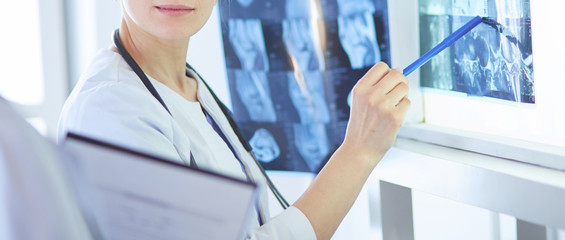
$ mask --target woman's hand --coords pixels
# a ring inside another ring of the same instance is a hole
[[[378,163],[394,142],[398,131],[410,106],[410,101],[407,97],[409,88],[408,79],[399,71],[390,69],[385,63],[381,62],[372,67],[359,81],[353,89],[352,103],[350,117],[344,142],[341,148],[344,148],[364,159],[374,166]]]
[[[366,181],[376,165],[392,145],[399,129],[402,124],[410,103],[407,97],[408,91],[408,82],[406,78],[401,72],[391,69],[384,63],[378,63],[369,70],[366,74],[356,85],[353,90],[351,113],[344,142],[340,148],[335,152],[313,182],[308,190],[293,204],[305,214],[312,225],[318,239],[330,239],[341,222],[353,204]]]

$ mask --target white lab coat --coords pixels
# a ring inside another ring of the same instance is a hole
[[[259,185],[261,190],[259,208],[265,216],[269,216],[267,201],[268,188],[266,187],[265,180],[257,166],[239,141],[219,107],[202,81],[198,78],[198,102],[188,101],[164,85],[149,76],[151,81],[171,112],[172,117],[149,92],[120,55],[110,50],[102,50],[97,55],[65,104],[59,123],[59,141],[69,131],[84,135],[182,162],[189,163],[190,151],[194,156],[199,168],[211,170],[238,178],[245,179],[241,166],[229,148],[208,123],[200,107],[202,105],[223,131],[239,157],[250,169],[252,177]],[[309,221],[299,209],[291,207],[268,221],[260,228],[257,221],[253,221],[248,232],[248,239],[315,239],[315,234]]]
[[[59,150],[57,146],[43,137],[13,111],[5,100],[0,97],[0,239],[33,239],[58,240],[91,239],[90,233],[80,211],[76,200],[65,177],[61,160],[68,156]]]

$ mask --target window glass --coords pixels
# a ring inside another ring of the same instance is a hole
[[[43,84],[41,46],[38,1],[34,0],[23,0],[19,1],[8,1],[4,2],[0,11],[0,28],[2,32],[2,37],[0,39],[0,71],[2,74],[0,81],[0,94],[11,101],[23,104],[39,104],[43,102],[44,96],[44,86]]]

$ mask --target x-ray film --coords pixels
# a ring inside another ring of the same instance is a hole
[[[221,0],[219,3],[223,41],[228,77],[228,83],[232,102],[234,118],[251,144],[258,159],[266,169],[318,172],[343,140],[350,110],[348,99],[352,88],[370,67],[380,61],[390,63],[390,45],[388,39],[388,19],[387,0]]]
[[[478,15],[490,19],[492,24],[481,24],[421,68],[421,86],[425,87],[465,93],[469,96],[478,97],[488,97],[523,103],[535,103],[530,12],[530,0],[419,0],[420,22],[420,43],[422,54],[428,51],[450,34],[463,25],[473,17]]]

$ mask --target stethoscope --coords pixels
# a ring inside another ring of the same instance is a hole
[[[274,185],[259,162],[258,161],[252,151],[252,147],[245,139],[241,133],[241,131],[232,117],[230,111],[218,98],[209,86],[197,72],[186,62],[186,67],[196,73],[208,89],[224,115],[227,119],[232,129],[245,149],[250,155],[262,173],[266,180],[268,186],[284,210],[287,209],[290,205]],[[147,76],[135,61],[121,42],[119,36],[119,29],[116,29],[114,33],[114,39],[113,37],[114,44],[120,54],[140,79],[147,89],[166,110],[172,116],[170,111],[153,85],[149,80]],[[191,151],[190,156],[190,161],[189,165],[194,168],[198,168]],[[244,171],[249,181],[253,182],[251,175],[245,166]],[[186,74],[189,75],[188,69]]]

